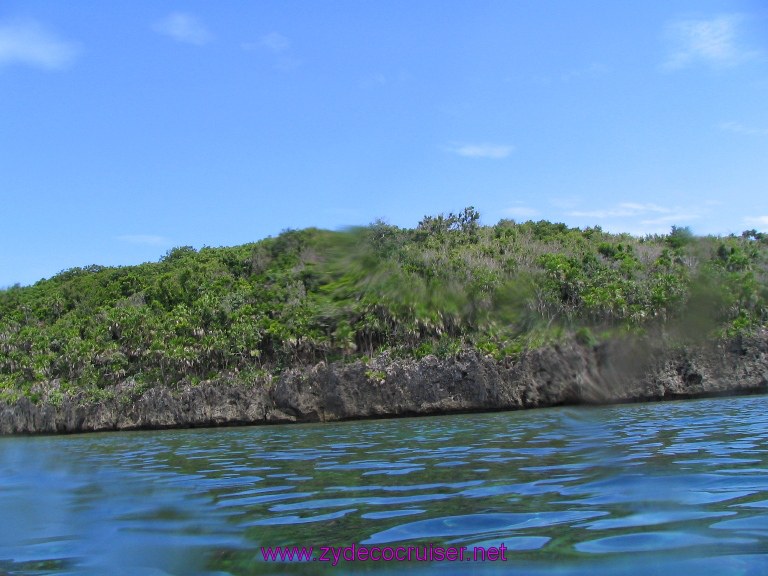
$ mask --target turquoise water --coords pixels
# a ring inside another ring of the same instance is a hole
[[[0,438],[0,574],[136,574],[159,575],[400,573],[440,574],[768,574],[768,396],[591,408],[564,408],[502,413],[312,425],[99,434],[60,437]],[[430,546],[504,548],[504,561],[424,562],[272,562],[263,560],[260,547],[284,545],[311,546],[349,546],[366,547]]]

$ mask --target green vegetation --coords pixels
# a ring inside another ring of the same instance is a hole
[[[460,213],[425,218],[415,229],[402,229],[380,222],[340,233],[315,229],[285,231],[277,237],[233,248],[174,248],[158,262],[119,268],[93,266],[68,270],[29,287],[13,287],[0,292],[0,399],[13,400],[24,395],[38,401],[42,389],[51,403],[60,402],[64,395],[84,390],[91,398],[111,397],[116,384],[130,380],[137,391],[159,383],[175,386],[223,377],[245,381],[292,366],[359,358],[386,351],[398,357],[450,356],[469,346],[500,359],[569,335],[590,346],[611,335],[627,332],[661,334],[679,339],[734,334],[768,323],[768,236],[751,230],[738,237],[696,237],[686,228],[673,228],[669,235],[642,238],[604,233],[599,227],[578,229],[544,221],[519,223],[507,219],[493,226],[480,226],[478,212],[469,207]],[[370,379],[381,380],[382,374],[371,372]]]

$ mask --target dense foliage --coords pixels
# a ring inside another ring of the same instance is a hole
[[[257,372],[278,371],[288,366],[368,356],[386,350],[397,356],[449,355],[470,346],[502,358],[570,332],[590,343],[605,334],[628,330],[680,336],[710,336],[747,330],[768,322],[768,237],[753,230],[736,237],[694,237],[687,228],[673,228],[669,235],[642,238],[604,233],[599,227],[578,229],[544,221],[517,223],[505,219],[494,226],[480,226],[478,212],[469,207],[460,213],[425,218],[415,229],[401,229],[378,221],[367,227],[340,232],[313,229],[284,231],[280,236],[233,248],[175,248],[158,262],[119,268],[93,266],[68,270],[29,287],[13,287],[0,292],[0,400],[31,395],[43,384],[61,391],[87,390],[90,394],[109,394],[115,385],[130,378],[139,385],[191,383],[220,376],[249,381]]]

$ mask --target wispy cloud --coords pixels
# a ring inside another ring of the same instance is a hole
[[[719,129],[726,131],[739,134],[753,136],[768,136],[768,128],[760,128],[746,125],[736,122],[724,122],[719,125]]]
[[[288,38],[277,32],[272,32],[261,37],[259,41],[259,45],[274,53],[281,53],[286,51],[291,47],[291,43]]]
[[[587,81],[598,79],[612,73],[611,67],[599,61],[594,61],[570,68],[565,68],[558,72],[556,70],[544,71],[539,71],[532,75],[517,73],[503,77],[504,82],[516,84],[531,85],[539,87]]]
[[[502,211],[505,215],[520,219],[527,218],[532,218],[540,215],[540,212],[538,210],[525,206],[520,205],[516,206],[512,206],[507,208]]]
[[[768,227],[768,215],[764,216],[746,217],[742,220],[749,225],[763,227]]]
[[[582,202],[582,198],[578,196],[559,196],[555,197],[550,197],[548,200],[549,204],[561,210],[571,210],[578,206]]]
[[[171,240],[163,236],[138,234],[139,235],[122,235],[117,237],[117,240],[131,244],[155,246],[160,247],[168,247],[172,244]]]
[[[514,146],[509,145],[489,144],[453,144],[447,147],[449,151],[463,157],[473,158],[502,159],[507,157],[515,150]]]
[[[361,79],[359,84],[361,88],[369,89],[382,87],[387,85],[388,81],[387,77],[382,73],[374,73],[368,75]]]
[[[571,69],[565,72],[560,75],[560,80],[564,82],[568,82],[576,80],[595,78],[602,76],[609,72],[609,68],[605,65],[599,62],[593,62],[586,66]]]
[[[683,210],[678,210],[665,216],[648,219],[642,219],[639,223],[649,225],[665,225],[689,222],[699,218],[699,215]]]
[[[153,28],[156,32],[170,37],[176,41],[200,46],[208,43],[214,38],[211,33],[195,16],[185,13],[175,12],[154,23]]]
[[[667,70],[678,70],[699,63],[721,67],[734,66],[757,55],[756,51],[750,50],[740,45],[738,37],[738,27],[743,17],[737,15],[723,15],[707,20],[682,20],[671,23],[666,30],[671,43],[674,47],[662,67]]]
[[[290,70],[296,68],[301,65],[301,61],[293,56],[291,52],[292,43],[289,38],[277,32],[271,32],[262,36],[255,42],[247,42],[241,43],[241,48],[250,51],[261,51],[270,54],[275,58],[274,63],[275,68],[282,70]]]
[[[568,212],[568,216],[600,218],[633,217],[657,213],[663,214],[671,212],[672,210],[650,203],[643,203],[621,203],[616,206],[610,208],[588,211],[574,211]]]
[[[640,235],[652,233],[663,233],[669,230],[670,226],[676,224],[685,224],[701,217],[699,213],[689,207],[667,207],[652,203],[626,202],[600,209],[585,211],[572,210],[565,214],[572,217],[590,219],[590,224],[598,224],[608,229]]]
[[[38,23],[32,20],[16,20],[0,22],[0,67],[15,64],[27,65],[48,70],[61,70],[67,68],[75,59],[80,51],[78,44],[61,40],[46,30]]]

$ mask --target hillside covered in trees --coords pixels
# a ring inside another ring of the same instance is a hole
[[[276,237],[232,248],[173,248],[157,263],[114,268],[97,266],[71,269],[34,285],[0,290],[0,400],[12,402],[23,396],[36,400],[42,386],[49,402],[80,391],[95,399],[110,397],[118,383],[131,379],[137,392],[161,384],[171,387],[222,377],[247,383],[266,372],[277,373],[287,368],[371,357],[386,351],[394,357],[450,356],[470,347],[499,360],[568,336],[589,344],[627,332],[653,335],[677,341],[737,334],[768,324],[768,236],[752,230],[730,237],[696,237],[686,228],[675,228],[667,235],[641,238],[605,233],[599,228],[578,229],[544,221],[519,223],[505,220],[493,226],[482,226],[473,207],[459,213],[424,218],[415,229],[403,229],[380,222],[348,231],[288,230]]]

